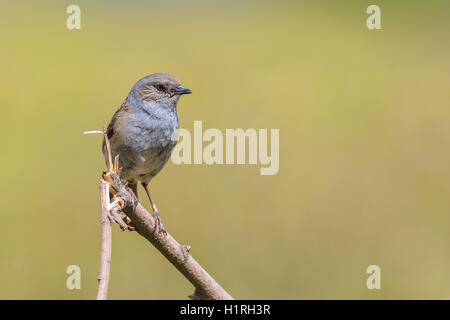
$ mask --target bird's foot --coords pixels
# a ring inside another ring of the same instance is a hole
[[[127,230],[128,231],[135,231],[135,228],[131,220],[122,212],[116,209],[114,209],[110,211],[110,219],[111,223],[115,223],[119,225],[120,229],[123,231]]]
[[[114,201],[110,203],[107,203],[106,207],[108,212],[108,218],[110,221],[110,223],[114,223],[119,224],[119,226],[124,232],[124,230],[133,231],[135,230],[134,226],[131,224],[131,220],[121,211],[120,212],[119,201],[118,199],[114,199]]]
[[[159,240],[162,233],[165,237],[167,234],[167,232],[161,220],[160,215],[158,211],[154,211],[152,215],[152,216],[155,220],[155,232],[157,235]]]

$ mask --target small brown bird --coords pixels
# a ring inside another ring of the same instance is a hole
[[[183,87],[177,78],[167,73],[156,73],[147,76],[138,81],[133,87],[122,105],[115,113],[107,129],[107,136],[110,142],[112,159],[119,155],[119,164],[122,169],[121,178],[127,180],[129,185],[137,196],[137,185],[140,181],[145,190],[152,206],[153,214],[157,222],[157,232],[166,232],[161,220],[156,205],[151,196],[148,186],[152,178],[158,174],[167,162],[176,143],[175,134],[179,127],[179,123],[177,111],[177,104],[181,95],[193,93],[190,89]],[[105,155],[105,142],[103,142],[103,152]]]

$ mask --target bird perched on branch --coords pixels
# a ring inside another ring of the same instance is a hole
[[[179,121],[177,111],[177,104],[181,95],[193,93],[190,89],[183,87],[177,78],[167,73],[155,73],[142,78],[134,85],[123,104],[115,113],[107,129],[107,137],[110,142],[112,159],[119,155],[119,164],[121,168],[120,178],[127,180],[130,187],[137,196],[137,184],[140,182],[146,192],[151,204],[154,216],[157,222],[157,232],[166,232],[161,222],[159,213],[150,193],[148,186],[151,179],[159,173],[168,160],[177,141],[176,132],[179,127]],[[102,147],[105,155],[105,140]]]

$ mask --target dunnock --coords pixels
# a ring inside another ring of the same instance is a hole
[[[183,87],[178,79],[170,74],[162,73],[156,73],[147,76],[138,81],[133,87],[122,105],[115,113],[107,129],[107,136],[110,142],[112,158],[119,154],[119,164],[122,169],[120,174],[122,179],[127,180],[129,185],[137,196],[137,185],[140,181],[148,196],[157,224],[157,232],[166,232],[161,222],[158,210],[151,196],[148,185],[152,178],[158,174],[167,162],[176,143],[173,136],[179,125],[177,110],[177,104],[181,95],[193,93],[190,89]],[[103,152],[105,155],[105,142],[103,142]]]

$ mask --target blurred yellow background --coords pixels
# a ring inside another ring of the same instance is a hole
[[[82,132],[105,127],[136,81],[147,74],[164,71],[175,75],[195,94],[181,98],[178,108],[182,127],[192,130],[194,120],[202,120],[204,128],[280,128],[280,170],[276,176],[261,176],[255,165],[174,165],[171,161],[153,181],[151,188],[168,231],[180,242],[192,245],[192,255],[237,299],[358,299],[450,298],[450,147],[449,105],[450,91],[450,29],[448,1],[181,1],[80,1],[0,2],[0,65],[2,72],[0,95],[2,109],[0,191],[2,222],[0,228],[0,299],[93,299],[96,293],[99,262],[100,236],[98,182],[104,166],[100,136],[84,136]],[[184,299],[194,291],[190,284],[148,242],[136,234],[122,232],[114,225],[110,299]],[[368,4],[381,5],[382,30],[369,31],[366,26]],[[81,30],[66,29],[66,7],[73,3],[81,6]],[[66,290],[67,265],[80,265],[82,275],[81,290]],[[366,289],[366,268],[373,264],[381,266],[381,290]]]

